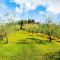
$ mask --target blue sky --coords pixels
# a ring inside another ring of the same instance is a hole
[[[12,17],[13,19],[14,15],[16,17],[15,20],[28,19],[35,19],[37,21],[44,22],[46,18],[45,15],[53,16],[54,17],[53,21],[54,19],[54,22],[59,22],[60,20],[60,2],[59,4],[60,0],[0,0],[0,22],[1,22],[5,21],[4,22],[8,21],[7,18],[11,18]],[[9,13],[9,16],[7,17],[4,15],[6,14]],[[3,18],[4,16],[4,20]]]

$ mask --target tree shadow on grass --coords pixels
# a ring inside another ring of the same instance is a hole
[[[34,36],[32,35],[27,35],[30,36]]]
[[[36,38],[25,38],[28,39],[32,40],[39,44],[42,44],[51,43],[47,40],[43,40]]]
[[[50,40],[43,40],[36,38],[24,38],[26,39],[18,40],[20,41],[16,43],[19,44],[30,44],[34,42],[39,44],[43,44],[52,43],[48,41]]]
[[[38,35],[36,36],[44,37],[44,35]]]
[[[25,40],[27,39],[23,39],[18,42],[16,43],[19,44],[29,44],[31,43]]]

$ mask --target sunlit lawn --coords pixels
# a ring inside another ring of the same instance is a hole
[[[55,52],[60,50],[60,44],[54,41],[52,41],[51,43],[48,42],[48,39],[44,37],[43,37],[43,35],[41,36],[41,34],[33,33],[33,34],[25,31],[17,31],[10,34],[8,34],[8,40],[9,40],[9,43],[8,44],[0,44],[0,60],[44,60],[44,58],[43,58],[45,56],[45,54],[53,54]],[[45,41],[46,40],[47,42],[43,42],[43,39]],[[42,40],[42,42],[41,41],[39,42],[39,40]],[[43,38],[42,37],[43,37]]]

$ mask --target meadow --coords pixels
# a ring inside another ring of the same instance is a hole
[[[32,23],[30,24],[25,24],[22,26],[22,29],[20,29],[21,26],[16,25],[12,24],[6,26],[9,28],[5,28],[4,27],[3,32],[5,32],[7,33],[3,36],[5,37],[1,40],[0,38],[1,42],[0,40],[0,60],[60,60],[60,43],[58,37],[53,36],[55,37],[50,41],[52,42],[50,42],[47,34],[45,32],[44,34],[45,30],[44,29],[42,30],[42,27],[41,29],[40,27],[41,31],[38,29],[36,28],[38,28],[37,25],[38,24],[34,24]],[[8,42],[6,43],[5,44],[6,40],[6,35],[7,37]],[[5,33],[0,32],[0,33],[4,34]],[[41,32],[43,31],[44,30],[44,32]],[[34,30],[33,28],[34,26]],[[15,28],[12,28],[13,27]]]

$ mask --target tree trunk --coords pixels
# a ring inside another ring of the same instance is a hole
[[[22,30],[22,26],[21,25],[20,30]]]
[[[6,42],[7,43],[8,43],[8,39],[7,34],[5,31]]]
[[[48,33],[49,38],[49,42],[51,42],[52,38],[51,39],[51,35],[52,34]]]

